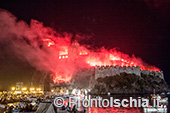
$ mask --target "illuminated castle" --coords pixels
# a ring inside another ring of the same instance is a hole
[[[59,59],[67,59],[69,56],[69,59],[73,59],[72,60],[76,58],[78,58],[79,57],[78,56],[88,55],[87,49],[86,51],[85,48],[81,47],[80,46],[78,42],[76,41],[74,41],[71,45],[71,47],[65,46],[63,46],[59,47],[59,54],[58,52],[59,56]],[[77,56],[77,57],[74,57],[76,56]]]
[[[58,63],[58,67],[59,67],[54,75],[55,75],[53,81],[62,81],[66,82],[70,81],[72,77],[77,74],[74,72],[76,72],[84,68],[86,69],[90,69],[94,70],[94,74],[93,74],[95,79],[99,78],[103,78],[107,76],[109,76],[120,75],[121,73],[134,74],[138,76],[141,76],[142,74],[146,75],[150,75],[157,76],[160,78],[164,79],[163,72],[160,71],[160,69],[154,66],[151,66],[145,63],[139,58],[131,57],[126,54],[120,52],[115,50],[108,50],[104,49],[104,48],[97,51],[90,50],[85,47],[80,45],[77,41],[74,41],[70,44],[63,44],[56,47],[57,52],[56,50],[55,56]],[[48,47],[51,46],[52,42],[48,42]],[[79,73],[83,75],[81,72]]]
[[[107,66],[102,65],[98,66],[99,65],[94,65],[92,64],[93,67],[95,67],[95,69],[91,71],[94,71],[95,75],[95,79],[100,78],[105,78],[103,77],[109,76],[120,75],[121,73],[134,74],[138,76],[141,76],[142,74],[149,75],[157,76],[163,79],[164,79],[164,76],[162,71],[158,71],[150,70],[141,69],[141,67],[137,66],[121,66],[115,65],[117,66],[109,65],[111,66],[107,65]],[[66,46],[61,47],[61,49],[59,53],[59,59],[67,59],[68,57],[71,58],[75,58],[74,56],[78,56],[76,58],[78,58],[80,56],[84,56],[88,58],[88,52],[82,48],[80,46],[78,42],[76,41],[74,41],[71,46],[71,48],[65,47]],[[124,63],[126,60],[121,59],[119,62]],[[116,60],[116,58],[113,59]],[[88,62],[87,62],[87,63],[91,64]]]

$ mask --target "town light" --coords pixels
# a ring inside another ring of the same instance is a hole
[[[35,89],[38,91],[39,91],[42,89],[40,88]]]
[[[24,87],[23,86],[22,91],[26,91],[27,89],[28,88]]]
[[[15,87],[10,88],[14,91],[15,89]]]
[[[34,91],[36,89],[34,88],[30,88],[30,91]]]

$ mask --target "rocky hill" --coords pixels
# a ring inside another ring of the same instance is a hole
[[[151,93],[155,90],[157,92],[162,92],[167,91],[168,87],[168,86],[164,79],[157,76],[141,74],[141,76],[138,76],[134,74],[121,73],[120,75],[111,76],[107,76],[103,78],[98,78],[98,79],[94,81],[93,85],[91,86],[92,90],[91,92],[97,94],[107,94],[109,92],[114,94],[119,93]]]

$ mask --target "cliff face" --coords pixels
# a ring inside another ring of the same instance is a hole
[[[92,93],[99,94],[107,94],[108,92],[113,93],[151,93],[154,89],[157,92],[163,92],[167,90],[168,86],[165,81],[165,80],[158,76],[148,75],[142,73],[141,76],[137,76],[136,74],[128,74],[124,72],[122,73],[120,73],[120,75],[111,76],[107,76],[103,78],[98,78],[94,83],[92,87]]]

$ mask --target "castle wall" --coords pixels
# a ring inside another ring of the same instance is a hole
[[[138,76],[141,76],[141,74],[156,76],[160,77],[160,78],[164,79],[163,72],[161,71],[162,72],[154,71],[144,70],[140,70],[140,67],[139,66],[135,67],[134,66],[132,67],[128,66],[130,67],[111,66],[96,66],[95,69],[95,79],[99,78],[103,78],[107,76],[111,76],[120,75],[121,73],[134,74]]]

